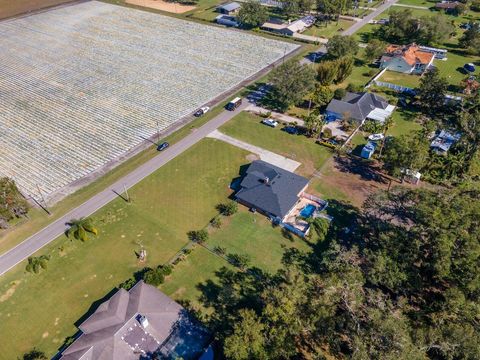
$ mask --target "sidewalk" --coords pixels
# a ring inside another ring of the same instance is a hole
[[[250,144],[234,138],[224,134],[217,130],[215,130],[206,137],[217,139],[225,142],[242,149],[246,150],[259,156],[261,160],[265,161],[288,171],[294,172],[301,164],[298,162],[277,154],[256,146]]]

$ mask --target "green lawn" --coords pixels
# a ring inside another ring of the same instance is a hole
[[[343,31],[347,29],[352,26],[354,22],[349,20],[340,19],[338,22],[334,21],[328,23],[320,24],[315,25],[307,29],[303,34],[319,37],[330,38],[335,35],[339,35]]]
[[[392,71],[387,71],[377,80],[380,81],[386,82],[413,88],[419,87],[421,77],[417,75],[406,74],[398,72]]]
[[[280,268],[282,258],[285,248],[294,247],[303,250],[308,250],[309,246],[304,240],[296,236],[284,237],[279,227],[273,228],[271,222],[264,216],[258,213],[253,214],[243,207],[241,211],[236,214],[230,219],[226,218],[227,222],[222,228],[213,231],[212,237],[208,240],[208,245],[212,247],[219,246],[226,248],[227,253],[240,254],[245,254],[251,257],[251,263],[258,267],[268,271],[273,272]]]
[[[422,129],[421,128],[421,125],[415,121],[415,117],[420,115],[414,112],[402,109],[403,108],[398,107],[394,112],[392,116],[394,121],[393,126],[389,130],[387,135],[395,136],[408,135],[410,132]]]
[[[40,251],[41,254],[51,254],[48,270],[38,275],[24,274],[24,262],[0,278],[0,337],[7,346],[2,348],[1,359],[13,359],[35,346],[53,355],[66,337],[76,333],[75,322],[87,312],[93,302],[103,297],[113,288],[144,266],[154,266],[168,261],[187,241],[186,231],[203,228],[216,213],[215,205],[226,200],[230,193],[229,184],[238,174],[240,166],[248,163],[246,158],[247,152],[218,141],[206,139],[170,162],[130,190],[131,205],[118,198],[93,215],[99,229],[99,236],[86,243],[71,242],[62,236]],[[143,264],[138,263],[134,252],[140,249],[142,244],[147,251],[147,262]]]
[[[434,7],[436,2],[437,1],[421,0],[399,0],[398,3],[399,4],[410,5],[415,6],[428,7],[426,8]]]
[[[274,128],[261,124],[261,117],[246,112],[242,112],[226,124],[221,127],[219,130],[228,135],[293,159],[302,163],[297,172],[305,176],[311,176],[315,170],[321,167],[327,159],[331,156],[331,152],[326,148],[315,143],[313,139],[297,135],[291,135],[281,130],[282,125]]]
[[[480,56],[474,56],[463,54],[457,51],[458,50],[448,51],[447,60],[434,60],[434,64],[438,69],[441,75],[447,79],[447,80],[452,86],[451,91],[459,90],[455,88],[468,76],[463,70],[463,66],[467,63],[474,63],[479,64],[480,60]],[[477,67],[476,75],[479,75],[478,65]]]

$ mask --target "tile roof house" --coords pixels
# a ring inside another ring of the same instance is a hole
[[[284,220],[297,203],[300,197],[306,189],[308,184],[309,180],[286,170],[280,168],[261,160],[257,160],[252,162],[240,184],[240,189],[235,195],[237,200],[247,206],[257,210],[269,216]]]
[[[188,316],[184,308],[161,292],[155,287],[141,281],[128,291],[120,289],[108,300],[102,303],[91,316],[86,319],[79,327],[81,335],[62,352],[60,360],[130,360],[142,358],[148,359],[155,354],[163,358],[171,358],[196,359],[204,352],[204,348],[208,345],[209,337],[208,332]]]
[[[423,74],[431,65],[435,57],[433,53],[422,50],[419,46],[414,43],[407,45],[389,45],[386,50],[380,61],[380,68],[384,69],[386,68],[391,71],[393,71],[411,74]]]
[[[351,118],[360,122],[362,122],[367,119],[370,119],[382,122],[393,113],[395,106],[391,105],[383,98],[373,93],[365,92],[357,93],[347,92],[344,98],[340,100],[336,99],[332,99],[326,109],[325,114],[328,120],[332,120],[343,119],[346,114]]]

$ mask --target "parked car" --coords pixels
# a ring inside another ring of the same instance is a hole
[[[168,142],[164,142],[160,144],[157,147],[157,151],[162,151],[169,147],[169,143]]]
[[[242,103],[242,99],[239,97],[238,97],[234,99],[227,104],[226,107],[227,110],[232,111],[236,110]]]
[[[288,133],[289,134],[295,135],[299,134],[299,133],[298,129],[294,126],[287,126],[283,128],[282,127],[282,131],[284,131]]]
[[[278,122],[272,119],[268,118],[263,120],[262,119],[262,123],[268,126],[275,128],[277,125],[278,127]]]
[[[368,140],[374,141],[378,141],[383,140],[384,136],[382,133],[378,133],[376,134],[372,134],[368,136]]]
[[[194,113],[194,116],[199,117],[203,115],[209,111],[211,109],[207,106],[203,107],[198,110]]]

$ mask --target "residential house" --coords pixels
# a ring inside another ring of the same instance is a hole
[[[305,178],[261,160],[256,160],[251,163],[246,172],[240,184],[240,188],[235,195],[237,201],[248,207],[252,210],[261,212],[283,227],[302,237],[309,233],[310,225],[304,218],[321,216],[331,221],[332,218],[325,214],[321,213],[328,205],[328,202],[306,193],[309,180]]]
[[[216,10],[218,12],[225,15],[231,15],[237,13],[241,7],[241,6],[239,3],[235,2],[231,2],[229,3],[223,4],[217,7]]]
[[[357,93],[347,92],[344,98],[340,100],[336,99],[332,99],[326,109],[325,114],[328,121],[333,121],[338,119],[342,119],[346,116],[361,123],[368,119],[378,121],[383,123],[387,117],[391,116],[396,106],[391,105],[383,98],[373,93],[365,92]]]
[[[236,17],[227,15],[220,14],[222,15],[218,15],[215,19],[215,21],[219,24],[231,27],[237,27],[239,26],[239,22],[238,24]]]
[[[380,68],[403,73],[412,74],[423,74],[432,64],[435,57],[434,53],[422,50],[417,44],[413,43],[409,45],[389,45],[386,50],[380,61]]]
[[[104,302],[84,321],[78,326],[82,333],[61,353],[61,360],[125,360],[157,358],[172,359],[176,358],[189,359],[197,359],[201,356],[206,356],[205,349],[208,345],[210,338],[209,333],[194,320],[188,314],[184,308],[161,292],[155,287],[141,281],[128,291],[120,289],[108,300]]]
[[[440,1],[442,2],[438,2],[435,4],[435,8],[439,10],[443,10],[447,13],[454,13],[459,5],[460,3],[456,1]]]
[[[257,160],[252,162],[240,184],[241,189],[237,192],[235,196],[237,200],[248,207],[264,213],[265,215],[284,220],[306,189],[308,185],[309,180],[303,177],[273,165],[261,160]]]
[[[441,130],[439,134],[435,136],[430,146],[431,150],[440,155],[445,155],[449,151],[453,144],[454,144],[460,139],[461,135],[458,133],[452,133],[445,130]]]
[[[307,16],[289,23],[285,23],[277,19],[272,18],[261,26],[262,29],[273,32],[291,36],[297,33],[301,33],[314,24],[316,20],[314,16]]]

